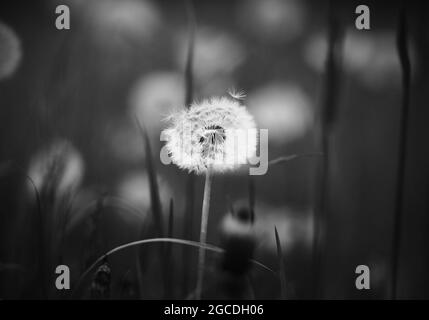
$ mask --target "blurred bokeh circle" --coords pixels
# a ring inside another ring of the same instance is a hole
[[[161,128],[165,125],[162,120],[170,114],[174,108],[179,108],[183,106],[184,102],[184,90],[183,75],[177,72],[171,71],[160,71],[147,74],[141,78],[137,80],[133,87],[131,88],[129,96],[129,113],[131,118],[137,117],[140,121],[144,123],[147,128],[150,135],[160,135]]]
[[[302,34],[305,28],[306,16],[305,9],[303,5],[303,1],[289,0],[247,0],[241,2],[237,10],[237,19],[242,28],[262,41],[283,42],[288,42],[294,40]]]
[[[0,21],[0,80],[6,78],[10,76],[15,72],[18,67],[21,60],[22,54],[22,50],[21,43],[17,35],[14,30],[5,24]]]
[[[399,85],[399,78],[400,70],[399,59],[395,49],[396,48],[395,35],[393,32],[378,32],[370,33],[350,31],[346,33],[343,46],[343,67],[346,72],[355,76],[358,81],[368,88],[373,90],[396,85]],[[304,58],[308,65],[316,71],[323,72],[328,47],[326,35],[320,34],[314,34],[309,39],[304,49]]]
[[[314,118],[312,104],[310,98],[299,86],[286,83],[273,83],[250,92],[247,103],[252,113],[255,117],[257,124],[260,129],[269,129],[269,141],[280,144],[294,140],[304,135],[310,128],[313,123]]]

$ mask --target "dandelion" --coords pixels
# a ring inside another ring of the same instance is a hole
[[[167,142],[166,147],[173,163],[183,169],[200,174],[205,173],[205,185],[201,219],[200,242],[206,244],[207,227],[212,177],[212,173],[220,173],[236,169],[241,165],[246,164],[249,158],[256,154],[257,135],[255,121],[245,108],[238,102],[225,97],[216,97],[199,103],[195,103],[188,109],[177,112],[169,117],[173,125],[162,132]],[[195,295],[197,299],[201,298],[205,252],[201,247],[199,251],[197,285]]]
[[[193,104],[188,110],[183,110],[168,117],[172,122],[172,126],[162,132],[167,143],[166,147],[172,162],[181,168],[199,174],[206,173],[209,167],[215,172],[222,172],[234,170],[239,166],[247,163],[248,159],[256,154],[257,135],[255,121],[243,105],[225,97],[220,97]]]

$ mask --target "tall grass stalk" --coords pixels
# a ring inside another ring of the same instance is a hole
[[[37,242],[38,261],[37,278],[40,287],[42,298],[47,298],[48,296],[46,267],[48,264],[48,260],[46,247],[45,234],[45,220],[44,209],[42,199],[42,195],[31,176],[27,174],[24,168],[17,164],[7,162],[1,166],[1,170],[0,174],[9,172],[9,170],[23,175],[26,181],[28,181],[34,193],[35,198],[36,202],[37,222],[37,237],[36,244]],[[21,228],[21,224],[25,222],[23,221],[21,217],[18,221],[17,226],[12,229]],[[16,230],[16,237],[20,237],[21,233]],[[16,238],[16,242],[19,240]]]
[[[167,272],[166,276],[166,280],[164,283],[165,288],[164,289],[164,296],[166,299],[171,298],[173,298],[173,284],[174,278],[173,280],[174,273],[170,272]],[[167,233],[167,237],[169,238],[173,238],[174,215],[174,203],[172,197],[170,200],[169,213]],[[172,252],[171,243],[166,243],[165,250],[165,254],[168,265],[170,265],[171,267],[172,261]]]
[[[188,22],[188,47],[186,60],[184,78],[185,76],[185,106],[189,108],[193,100],[193,93],[194,89],[193,84],[193,66],[195,42],[196,20],[194,6],[192,0],[185,0],[186,13]],[[184,238],[189,240],[193,240],[193,227],[195,196],[195,177],[193,174],[189,174],[186,179],[186,189],[185,210],[183,222]],[[186,249],[183,250],[183,268],[182,291],[182,295],[186,296],[189,290],[191,259],[190,252]]]
[[[391,274],[391,298],[396,299],[398,294],[397,289],[397,284],[400,253],[400,247],[402,235],[401,227],[404,196],[404,189],[406,160],[408,124],[409,112],[410,88],[410,83],[411,69],[407,43],[408,39],[407,29],[406,8],[403,1],[400,9],[397,36],[397,47],[402,73],[402,82],[403,90],[402,94],[399,135],[398,160],[396,190],[396,198],[393,226],[393,238],[391,264],[392,269]]]
[[[25,175],[26,179],[30,182],[34,191],[36,197],[38,217],[38,229],[39,229],[37,242],[38,246],[39,258],[39,268],[41,288],[42,296],[47,298],[48,292],[46,285],[46,266],[47,262],[45,240],[45,236],[44,217],[42,207],[41,195],[35,184],[33,179],[29,176]]]
[[[148,173],[150,195],[151,203],[151,209],[154,221],[155,229],[155,236],[162,237],[164,236],[164,230],[162,208],[155,164],[153,159],[149,137],[145,126],[141,124],[136,116],[136,121],[139,129],[144,141],[144,146],[146,165],[147,175]],[[163,275],[162,280],[164,284],[162,288],[165,290],[166,286],[165,284],[168,280],[166,275],[170,272],[169,260],[165,257],[165,248],[163,244],[160,249],[160,257],[159,261],[161,265],[162,273]],[[142,258],[143,254],[140,250],[138,253],[138,258]],[[145,235],[141,234],[142,238]],[[167,294],[165,291],[163,295]],[[138,272],[142,272],[139,269]],[[140,274],[140,280],[142,277]]]
[[[213,176],[212,169],[208,166],[205,177],[204,195],[203,199],[201,219],[200,238],[200,242],[203,246],[206,244],[207,234],[207,229],[209,214],[210,201],[212,180]],[[195,298],[199,301],[201,298],[201,294],[202,294],[204,273],[205,263],[205,250],[200,246],[198,257],[197,283],[195,293]]]
[[[328,217],[327,199],[329,195],[329,178],[330,149],[332,130],[336,120],[338,108],[339,82],[340,68],[342,57],[342,31],[337,17],[335,13],[337,3],[333,0],[330,0],[328,4],[328,21],[329,25],[327,58],[325,63],[325,73],[324,94],[321,108],[320,127],[320,141],[322,152],[324,156],[321,161],[319,169],[319,188],[314,219],[315,224],[313,242],[313,285],[314,287],[313,294],[315,298],[320,298],[322,294],[323,257],[326,251],[327,215]]]
[[[188,108],[190,106],[193,100],[193,89],[194,91],[193,82],[193,68],[194,52],[195,42],[196,22],[194,6],[192,0],[186,0],[186,8],[188,23],[188,33],[189,31],[188,40],[188,45],[186,61],[185,68],[185,104]]]
[[[162,209],[157,178],[155,166],[153,161],[152,154],[149,137],[145,127],[138,119],[139,118],[135,117],[137,125],[143,138],[144,142],[144,149],[146,157],[145,159],[149,182],[149,186],[151,202],[151,209],[156,229],[159,236],[163,236],[163,226]]]

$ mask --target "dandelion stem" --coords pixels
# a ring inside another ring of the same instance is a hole
[[[202,209],[201,221],[200,236],[200,242],[203,246],[206,244],[207,234],[207,228],[209,213],[210,199],[212,179],[212,169],[208,166],[206,173],[204,191],[204,195]],[[204,271],[205,259],[205,251],[203,247],[200,247],[199,251],[198,260],[198,267],[197,282],[195,296],[197,300],[200,300],[202,291]]]

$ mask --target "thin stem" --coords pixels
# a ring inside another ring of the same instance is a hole
[[[285,300],[286,298],[287,300],[287,285],[286,278],[284,261],[283,257],[283,253],[280,240],[276,226],[274,227],[275,233],[275,237],[277,250],[278,262],[278,271],[280,280],[281,294],[281,298]]]
[[[397,35],[397,45],[402,74],[402,86],[403,86],[400,124],[399,133],[398,162],[397,172],[395,214],[394,212],[393,231],[393,238],[391,264],[392,268],[391,277],[391,298],[396,300],[398,295],[397,288],[397,284],[400,254],[400,246],[402,235],[401,224],[403,212],[404,192],[404,187],[406,163],[407,139],[409,111],[410,89],[410,82],[411,70],[410,61],[407,44],[408,39],[407,30],[406,10],[404,2],[402,2],[399,19]]]
[[[186,13],[188,24],[188,45],[184,76],[185,80],[185,104],[186,108],[189,108],[194,98],[193,73],[193,66],[195,42],[196,24],[196,18],[194,4],[192,0],[186,0],[185,3]],[[186,187],[185,216],[183,220],[184,226],[184,237],[190,240],[193,239],[192,231],[193,229],[194,203],[195,175],[191,174],[187,177]],[[191,259],[188,250],[183,250],[183,263],[182,294],[184,295],[188,293],[189,289],[190,267]]]
[[[141,135],[144,141],[144,148],[146,160],[146,171],[148,175],[149,179],[149,187],[151,203],[151,207],[154,221],[157,232],[159,235],[163,235],[163,222],[162,207],[159,193],[159,189],[157,177],[156,168],[153,160],[150,142],[146,127],[139,120],[137,116],[135,116],[136,122]]]
[[[318,187],[320,188],[315,211],[314,220],[315,226],[314,230],[312,255],[313,265],[313,292],[314,298],[322,298],[324,281],[324,261],[327,246],[326,237],[328,225],[329,207],[328,199],[330,191],[329,186],[329,172],[331,141],[334,127],[337,118],[339,103],[340,83],[341,70],[343,29],[337,16],[336,10],[338,3],[334,0],[328,1],[328,20],[329,26],[327,58],[325,64],[325,74],[324,95],[322,103],[320,130],[320,141],[323,157],[319,166],[319,178]]]
[[[296,154],[285,156],[280,157],[272,160],[268,162],[269,166],[270,166],[286,162],[297,159],[305,157],[314,157],[323,156],[323,153],[321,152],[313,152],[315,153]]]
[[[27,174],[25,169],[18,164],[10,163],[7,162],[2,164],[0,168],[0,175],[8,171],[10,165],[13,170],[19,173],[23,173],[23,174],[26,179],[31,185],[36,199],[38,218],[39,229],[37,242],[38,250],[40,256],[39,265],[40,271],[39,269],[41,280],[40,278],[41,288],[42,294],[47,297],[46,278],[45,274],[46,266],[45,268],[46,260],[45,248],[44,233],[44,217],[42,208],[42,204],[41,195],[32,177]]]
[[[38,250],[40,257],[40,274],[41,278],[42,294],[47,298],[46,277],[45,271],[46,269],[46,264],[47,256],[46,258],[45,238],[44,231],[45,233],[44,220],[44,215],[42,209],[42,204],[41,197],[40,193],[33,180],[29,175],[25,175],[26,177],[33,187],[36,198],[37,205],[39,229],[38,238]]]
[[[207,232],[207,228],[209,213],[210,199],[212,179],[212,169],[209,167],[206,172],[203,202],[201,220],[200,238],[200,242],[202,245],[206,245]],[[205,259],[205,249],[200,247],[199,251],[198,260],[198,266],[197,283],[195,296],[197,300],[200,300],[202,291],[204,271]]]
[[[186,83],[185,92],[185,104],[188,109],[192,103],[193,97],[193,66],[194,54],[195,38],[196,24],[195,11],[194,6],[192,0],[188,0],[185,2],[188,21],[188,28],[189,32],[188,43],[188,48],[185,69],[185,85]]]

